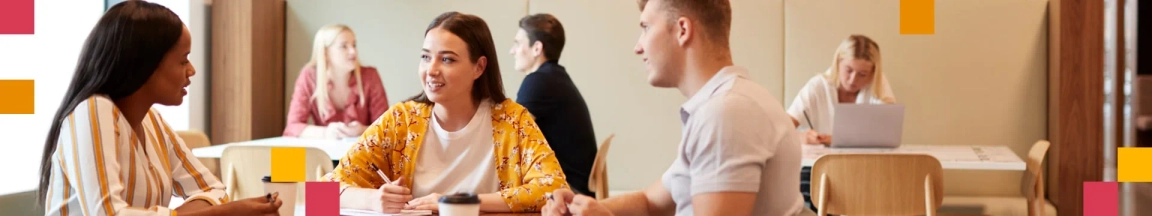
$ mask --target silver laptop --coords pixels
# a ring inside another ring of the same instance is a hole
[[[870,104],[835,104],[835,113],[833,121],[833,130],[831,147],[858,148],[874,147],[881,148],[894,148],[899,146],[901,142],[904,113],[904,106],[897,104],[874,105]]]

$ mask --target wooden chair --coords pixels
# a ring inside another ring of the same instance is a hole
[[[611,145],[611,141],[614,137],[614,134],[610,134],[599,147],[598,152],[594,160],[593,168],[589,177],[589,190],[596,194],[596,200],[605,199],[609,197],[608,175],[607,170],[607,158],[609,149]]]
[[[227,188],[226,192],[231,199],[236,200],[265,195],[262,178],[271,174],[271,146],[230,146],[224,150],[220,161],[224,169],[222,180]],[[320,179],[325,174],[331,172],[334,168],[331,158],[321,149],[310,147],[305,147],[305,166],[313,173],[306,176],[305,181],[314,181]],[[296,204],[304,204],[304,184],[298,184]]]
[[[1028,154],[1026,171],[1022,180],[1022,193],[1028,201],[1028,215],[1031,216],[1045,215],[1045,208],[1047,204],[1045,196],[1045,184],[1042,165],[1050,144],[1047,140],[1040,140],[1033,145]]]
[[[176,131],[176,133],[184,142],[186,146],[190,149],[195,149],[195,148],[211,146],[211,143],[209,139],[206,134],[200,131],[189,130],[187,131]],[[222,176],[221,175],[219,167],[219,159],[215,158],[198,158],[199,161],[213,174],[218,177]]]
[[[945,197],[943,205],[947,208],[967,206],[974,206],[979,208],[982,214],[995,215],[1021,215],[1036,216],[1043,216],[1056,215],[1056,211],[1054,207],[1047,202],[1045,196],[1045,184],[1042,165],[1050,144],[1047,140],[1038,140],[1031,148],[1025,160],[1026,166],[1026,171],[1022,177],[1021,188],[1022,197],[1000,197],[986,196],[988,197],[974,196],[969,197],[961,196],[953,196]],[[1027,210],[1021,210],[1021,202],[1025,202],[1023,206]]]
[[[818,215],[920,215],[935,216],[943,198],[943,172],[940,162],[932,156],[919,154],[834,154],[823,156],[816,161],[812,169],[812,199],[817,203]]]

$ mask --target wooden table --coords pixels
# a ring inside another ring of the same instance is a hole
[[[542,214],[538,213],[483,213],[479,215],[490,216],[539,216]],[[305,209],[304,205],[297,205],[295,209],[295,215],[298,216],[304,216],[305,214]]]
[[[937,158],[941,163],[943,169],[981,170],[1007,170],[1024,171],[1027,165],[1010,149],[1004,146],[955,146],[933,145],[902,145],[897,148],[832,148],[819,145],[804,145],[802,165],[808,167],[812,166],[819,157],[828,154],[854,154],[889,153],[927,154]]]

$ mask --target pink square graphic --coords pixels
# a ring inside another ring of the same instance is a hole
[[[1118,182],[1083,182],[1083,215],[1088,216],[1117,216],[1119,211],[1118,198]]]
[[[305,213],[309,216],[339,216],[339,182],[305,182]]]
[[[7,34],[25,34],[29,35],[34,34],[34,26],[35,22],[34,9],[34,4],[35,0],[0,0],[0,35]]]

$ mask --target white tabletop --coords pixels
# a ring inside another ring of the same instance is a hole
[[[1010,149],[1004,146],[955,146],[933,145],[902,145],[897,148],[831,148],[820,145],[804,145],[802,162],[803,166],[812,166],[819,157],[828,154],[893,153],[926,154],[936,157],[944,169],[987,170],[1025,170],[1026,164]]]
[[[290,137],[276,137],[240,142],[203,147],[192,149],[193,154],[199,158],[220,158],[225,148],[229,146],[263,146],[286,147],[314,147],[322,150],[330,156],[334,160],[338,160],[345,155],[350,148],[355,144],[356,139],[331,140],[315,139],[306,139]]]

